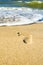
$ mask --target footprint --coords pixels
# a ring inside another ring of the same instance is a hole
[[[27,36],[26,38],[24,35],[23,41],[25,44],[30,43],[28,44],[32,44],[32,35],[29,35],[29,37]]]
[[[23,41],[26,45],[27,44],[28,38],[29,37],[24,37]]]
[[[23,43],[27,44],[27,43],[31,44],[32,42],[32,35],[26,36],[22,34],[20,33],[22,32],[17,32],[17,35],[20,36],[21,39]]]
[[[19,32],[17,32],[17,35],[20,36],[22,34]]]

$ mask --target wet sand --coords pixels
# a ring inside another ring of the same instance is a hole
[[[27,25],[21,26],[12,26],[4,27],[0,27],[0,65],[43,65],[43,23],[40,23],[38,24]]]

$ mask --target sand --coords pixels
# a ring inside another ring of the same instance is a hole
[[[0,65],[43,65],[43,23],[39,23],[37,24],[28,25],[20,26],[12,26],[4,27],[0,27]],[[23,41],[24,39],[25,41],[26,42]],[[19,33],[19,34],[18,35],[18,33]]]

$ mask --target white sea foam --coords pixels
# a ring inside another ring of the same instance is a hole
[[[34,23],[43,22],[43,10],[34,9],[30,8],[22,7],[0,7],[0,26],[5,25],[9,26],[12,25],[21,25]]]

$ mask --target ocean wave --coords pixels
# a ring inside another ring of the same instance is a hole
[[[5,25],[9,26],[12,25],[22,25],[27,24],[36,23],[43,22],[43,10],[35,9],[23,7],[0,7],[0,26]]]

